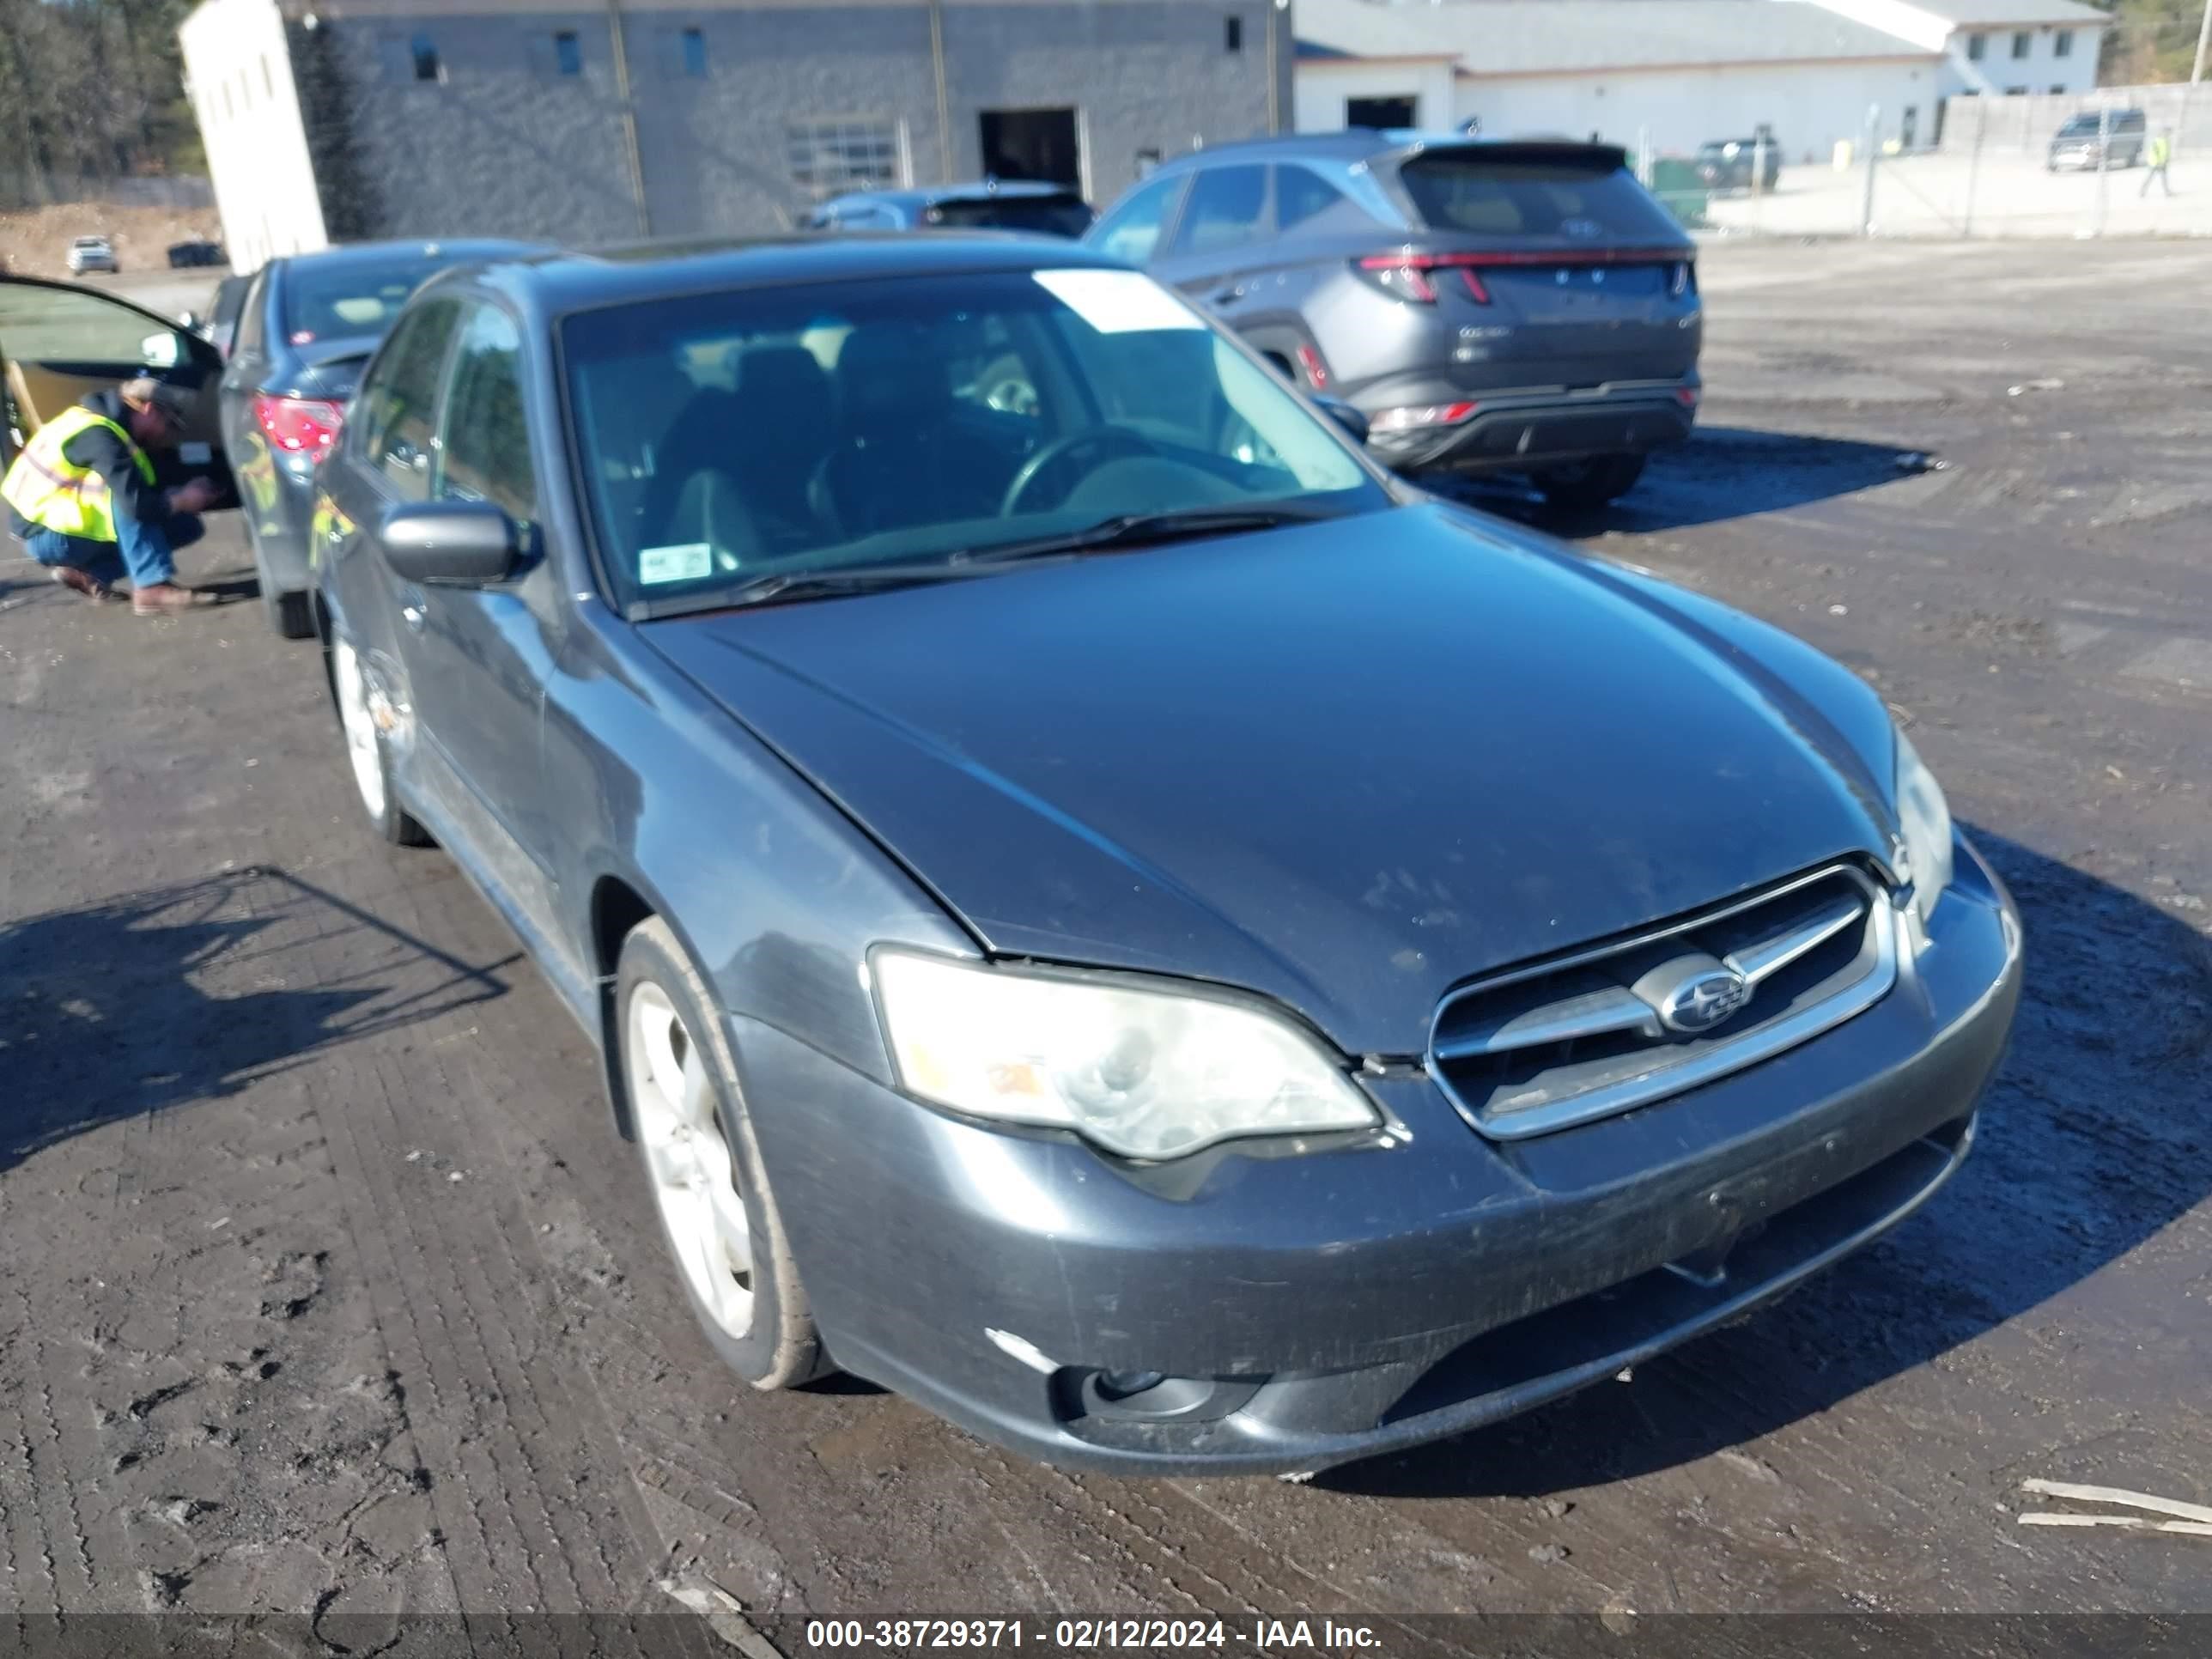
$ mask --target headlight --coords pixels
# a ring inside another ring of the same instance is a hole
[[[1896,795],[1907,866],[1898,872],[1911,882],[1914,907],[1924,924],[1941,894],[1948,884],[1953,872],[1953,822],[1942,790],[1901,730],[1897,734]]]
[[[1372,1105],[1317,1044],[1285,1022],[1238,1005],[1179,994],[1033,975],[887,951],[874,957],[873,973],[901,1083],[916,1096],[975,1117],[1070,1128],[1105,1150],[1139,1159],[1172,1158],[1233,1137],[1359,1129],[1379,1121]]]

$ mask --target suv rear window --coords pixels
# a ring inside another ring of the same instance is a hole
[[[943,201],[933,207],[927,215],[928,223],[955,228],[994,228],[1070,238],[1079,238],[1092,224],[1092,211],[1079,197],[1054,197],[960,198]]]
[[[1551,155],[1433,151],[1406,161],[1399,176],[1423,224],[1431,229],[1508,237],[1594,239],[1587,225],[1596,226],[1595,239],[1618,242],[1675,241],[1680,234],[1674,221],[1626,169]]]

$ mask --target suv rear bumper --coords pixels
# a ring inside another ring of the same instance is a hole
[[[1693,428],[1698,384],[1692,380],[1680,382],[1608,384],[1585,391],[1552,390],[1437,398],[1437,402],[1472,401],[1476,409],[1467,419],[1449,425],[1374,434],[1367,446],[1376,459],[1400,471],[1443,470],[1460,471],[1520,471],[1601,455],[1639,454],[1688,440]],[[1393,392],[1389,405],[1403,407],[1413,400]]]

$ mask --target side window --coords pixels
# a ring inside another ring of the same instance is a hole
[[[234,349],[240,352],[260,351],[266,336],[265,314],[271,283],[271,267],[264,266],[263,271],[252,279],[238,317]]]
[[[1221,167],[1200,173],[1193,186],[1191,200],[1176,234],[1174,252],[1196,254],[1239,247],[1257,234],[1266,200],[1267,167],[1257,165]]]
[[[460,331],[440,434],[434,494],[440,498],[495,502],[520,525],[535,519],[537,494],[523,395],[520,333],[514,320],[493,305],[480,304],[470,308]]]
[[[1097,223],[1085,239],[1088,244],[1112,258],[1140,266],[1152,258],[1163,228],[1187,182],[1183,176],[1173,176],[1146,184]]]
[[[1274,169],[1276,229],[1288,230],[1336,209],[1344,210],[1337,217],[1340,223],[1349,216],[1365,216],[1349,198],[1321,175],[1302,166],[1278,165]]]
[[[8,357],[21,362],[124,368],[171,367],[185,360],[186,349],[181,336],[143,311],[87,289],[66,287],[0,284],[0,344]]]
[[[433,429],[441,374],[458,317],[458,305],[438,300],[404,316],[357,394],[354,428],[359,434],[358,459],[399,499],[417,501],[428,499]]]

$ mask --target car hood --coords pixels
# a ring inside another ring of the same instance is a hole
[[[1866,687],[1805,647],[1732,611],[1449,507],[1428,506],[832,601],[739,610],[645,624],[645,633],[674,665],[806,775],[912,871],[993,952],[1186,975],[1254,989],[1291,1005],[1353,1054],[1419,1054],[1439,994],[1466,978],[1690,909],[1847,854],[1888,856],[1887,717]]]

